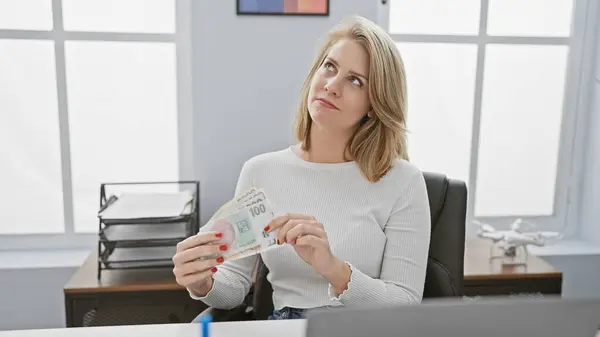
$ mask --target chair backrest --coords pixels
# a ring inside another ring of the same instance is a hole
[[[424,175],[426,183],[430,207],[432,228],[424,292],[423,297],[428,298],[459,296],[463,295],[465,237],[465,232],[467,201],[467,188],[464,182],[453,179],[449,179],[444,175],[425,171]]]
[[[436,173],[424,172],[424,176],[430,205],[432,229],[424,292],[423,297],[428,298],[463,296],[465,230],[467,199],[467,188],[464,182],[448,178],[444,175]],[[256,273],[256,280],[252,296],[253,315],[255,319],[264,320],[273,312],[272,287],[267,279],[268,269],[259,257]]]

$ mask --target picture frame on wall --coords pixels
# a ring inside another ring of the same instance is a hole
[[[286,16],[329,16],[329,4],[330,0],[236,0],[237,15],[263,15]]]

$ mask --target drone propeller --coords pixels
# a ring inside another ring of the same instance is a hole
[[[522,223],[522,219],[518,218],[510,225],[511,230],[516,232],[520,232],[520,228]]]
[[[541,238],[549,240],[556,239],[560,239],[562,238],[562,234],[557,232],[551,232],[547,231],[545,232],[539,232],[538,234]]]
[[[496,231],[496,229],[490,225],[476,220],[473,221],[473,222],[478,225],[481,231],[487,233],[497,232]]]
[[[492,227],[493,226],[487,224],[483,224],[481,227],[481,230],[485,232],[492,233],[496,232],[496,229]]]

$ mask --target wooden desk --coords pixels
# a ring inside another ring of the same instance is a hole
[[[186,289],[176,283],[171,269],[125,270],[104,270],[99,281],[97,277],[97,254],[93,252],[67,283],[64,288],[67,327],[152,324],[175,323],[187,323],[192,321],[195,316],[207,307],[204,303],[191,299]]]
[[[475,239],[467,242],[465,252],[464,279],[464,292],[466,296],[505,295],[560,295],[562,290],[562,273],[545,261],[533,254],[529,254],[526,266],[512,266],[502,265],[500,260],[489,260],[490,242],[479,239]]]
[[[175,282],[171,269],[141,270],[104,270],[99,281],[96,276],[96,253],[92,253],[72,277],[64,288],[67,323],[67,327],[180,323],[192,322],[195,316],[207,307],[204,303],[191,299],[187,291]],[[530,254],[527,266],[502,266],[499,260],[489,261],[489,245],[488,241],[474,240],[467,243],[465,252],[464,289],[465,296],[561,294],[562,284],[562,274],[542,259]]]

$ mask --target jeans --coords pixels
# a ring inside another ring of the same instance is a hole
[[[274,320],[295,319],[302,319],[306,317],[306,309],[301,309],[286,307],[283,308],[279,310],[275,310],[268,318],[268,320]]]

